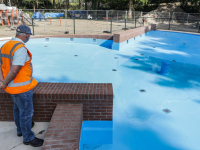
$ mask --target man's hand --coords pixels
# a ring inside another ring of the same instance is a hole
[[[0,90],[2,90],[6,88],[6,85],[3,84],[3,82],[0,82]]]

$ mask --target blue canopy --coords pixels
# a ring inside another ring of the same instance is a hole
[[[43,19],[43,17],[41,13],[39,12],[35,12],[32,16],[31,18],[37,19],[38,20]]]
[[[45,13],[44,16],[45,18],[49,18],[60,17],[64,16],[64,13]]]

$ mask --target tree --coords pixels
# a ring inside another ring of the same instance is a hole
[[[79,9],[82,9],[82,0],[79,0]]]
[[[56,5],[55,0],[53,0],[53,8],[56,9]]]
[[[98,10],[100,1],[98,0],[96,0],[96,10]]]
[[[68,11],[69,7],[69,0],[66,0],[66,8]]]
[[[58,3],[60,10],[61,8],[60,0],[58,0]]]
[[[45,10],[46,9],[45,0],[43,0],[43,4]]]
[[[87,1],[89,0],[85,0],[85,10],[87,10]]]
[[[133,1],[131,0],[129,0],[129,18],[132,18],[133,5]]]

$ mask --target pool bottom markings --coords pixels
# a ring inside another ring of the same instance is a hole
[[[141,89],[140,92],[147,92],[143,89]]]
[[[163,113],[164,111],[167,115],[168,114],[172,111],[170,110],[166,108],[167,109],[163,109]]]

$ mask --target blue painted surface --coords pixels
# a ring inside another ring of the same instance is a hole
[[[51,42],[51,37],[49,43],[45,43],[45,39],[32,39],[27,45],[33,55],[34,77],[39,81],[57,82],[102,83],[112,83],[114,92],[112,139],[112,143],[108,143],[105,135],[105,139],[101,138],[100,131],[96,130],[93,136],[91,131],[88,136],[83,134],[81,137],[82,148],[84,144],[84,150],[135,150],[133,149],[145,150],[200,150],[200,132],[199,128],[200,124],[200,65],[200,36],[196,35],[184,34],[169,32],[157,31],[153,31],[143,37],[133,41],[129,41],[129,45],[119,51],[114,50],[94,44],[86,44],[65,42],[69,39],[54,39],[58,42]],[[166,60],[170,61],[174,60],[177,62],[171,62],[169,74],[165,76],[160,74],[161,62]],[[85,123],[85,127],[94,129],[97,122],[91,125]],[[82,140],[86,142],[94,139],[93,144],[87,143],[83,144]],[[168,108],[171,112],[167,114],[162,110]],[[110,125],[106,124],[103,128],[110,129]],[[147,92],[139,92],[142,88]],[[0,46],[4,43],[0,41]],[[85,132],[83,127],[82,132]],[[115,69],[118,71],[111,71]],[[76,57],[73,55],[79,55]]]
[[[86,44],[99,45],[99,46],[111,49],[111,47],[113,43],[113,41],[111,40],[96,39],[86,38],[49,38],[49,43],[64,43],[62,42],[66,43],[75,44],[75,43]],[[36,39],[32,40],[32,38],[29,42],[29,44],[32,43],[36,43],[34,42],[40,43],[44,43],[45,41],[46,43],[45,38],[39,38],[41,39]]]
[[[82,125],[81,139],[80,142],[80,149],[87,149],[91,147],[105,145],[112,144],[113,142],[113,122],[111,121],[84,121]]]
[[[160,74],[165,75],[167,75],[169,72],[171,62],[169,61],[162,61],[161,69]]]

